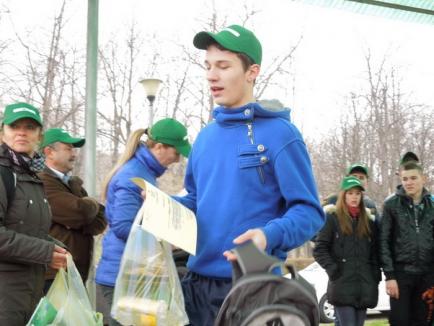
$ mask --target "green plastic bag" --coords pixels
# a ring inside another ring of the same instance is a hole
[[[27,325],[30,326],[44,326],[51,325],[55,318],[57,314],[57,311],[47,298],[48,297],[43,297],[38,304],[30,320]]]

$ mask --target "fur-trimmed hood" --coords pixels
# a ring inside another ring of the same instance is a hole
[[[335,214],[336,212],[336,205],[332,204],[331,204],[324,206],[323,209],[326,214]],[[370,220],[375,221],[375,215],[373,215],[370,209],[366,207],[365,208],[365,209]]]

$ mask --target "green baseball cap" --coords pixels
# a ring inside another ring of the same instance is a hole
[[[360,180],[357,178],[353,176],[347,176],[349,177],[344,177],[341,183],[341,185],[340,189],[345,191],[351,189],[355,187],[359,187],[363,191],[365,190]]]
[[[41,149],[47,146],[56,142],[60,142],[68,144],[72,144],[75,148],[82,147],[85,143],[85,139],[81,138],[75,138],[71,136],[68,132],[61,128],[52,128],[45,131],[43,137],[43,141],[41,145]]]
[[[185,126],[176,120],[171,118],[165,118],[157,122],[149,129],[147,133],[150,139],[157,142],[175,147],[178,152],[185,157],[188,157],[191,149],[191,146],[188,141],[187,130]]]
[[[193,40],[194,46],[199,49],[206,50],[211,43],[216,42],[224,48],[231,51],[245,54],[256,64],[261,64],[262,56],[262,47],[259,41],[251,31],[239,25],[231,25],[216,33],[203,31],[196,34]]]
[[[420,162],[418,156],[413,152],[409,151],[405,153],[400,160],[399,165],[401,165],[410,161]]]
[[[38,109],[28,103],[20,102],[12,104],[8,105],[5,108],[3,120],[3,124],[9,125],[20,119],[27,118],[32,119],[37,122],[42,127],[42,120]]]
[[[356,163],[351,165],[347,168],[347,175],[349,175],[354,172],[359,171],[365,174],[367,175],[365,176],[369,176],[368,172],[368,168],[364,165],[360,163]]]

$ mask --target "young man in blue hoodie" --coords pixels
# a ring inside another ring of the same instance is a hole
[[[218,33],[200,32],[194,38],[193,43],[197,48],[205,50],[206,77],[214,100],[219,106],[213,112],[214,120],[199,133],[189,157],[185,183],[188,194],[177,199],[196,213],[198,226],[197,254],[189,258],[188,264],[189,272],[182,282],[187,311],[191,324],[201,326],[212,325],[220,307],[231,286],[231,267],[229,260],[236,258],[228,251],[236,245],[251,239],[261,250],[285,260],[288,251],[301,245],[312,237],[323,226],[324,216],[320,203],[309,157],[301,135],[289,119],[289,110],[271,111],[256,103],[253,93],[254,83],[260,71],[262,53],[261,44],[252,32],[238,25],[231,25]]]

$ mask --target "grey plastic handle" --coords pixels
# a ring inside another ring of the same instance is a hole
[[[232,279],[234,281],[247,274],[263,272],[271,272],[275,268],[281,268],[282,270],[288,269],[292,276],[292,278],[299,278],[297,273],[292,265],[286,265],[278,259],[269,255],[258,249],[256,245],[250,240],[242,244],[231,250],[237,258],[237,261],[232,261],[233,272]]]

